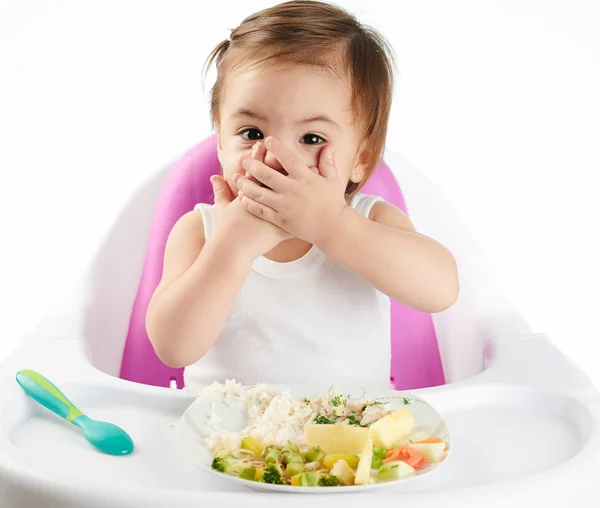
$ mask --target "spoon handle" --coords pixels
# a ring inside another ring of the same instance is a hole
[[[18,371],[15,378],[17,382],[28,395],[42,405],[68,421],[71,422],[76,418],[84,414],[70,402],[58,388],[42,375],[32,370],[26,369]]]

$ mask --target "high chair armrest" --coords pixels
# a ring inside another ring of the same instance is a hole
[[[594,385],[586,374],[569,358],[563,353],[543,334],[531,334],[533,335],[511,338],[499,338],[491,340],[484,349],[485,367],[484,372],[468,381],[479,383],[500,382],[533,386],[548,390],[554,390],[574,396],[591,397],[597,397],[598,393]]]

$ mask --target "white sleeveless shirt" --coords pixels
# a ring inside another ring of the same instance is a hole
[[[355,385],[389,389],[391,352],[390,335],[390,302],[388,297],[374,288],[361,277],[347,270],[323,254],[315,245],[299,260],[282,263],[270,260],[263,256],[256,258],[235,301],[230,314],[219,337],[204,357],[184,370],[185,389],[194,391],[215,381],[223,382],[231,377],[244,384],[266,383],[271,384],[294,384]],[[348,205],[366,217],[379,197],[356,194]],[[215,226],[215,210],[213,205],[199,204],[194,208],[202,213],[206,238],[213,233]]]

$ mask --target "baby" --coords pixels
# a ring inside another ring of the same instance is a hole
[[[316,1],[289,1],[250,15],[210,54],[207,65],[217,64],[217,78],[211,93],[211,118],[217,134],[222,176],[212,176],[215,205],[199,204],[174,225],[166,246],[162,279],[150,302],[146,322],[148,335],[159,358],[170,367],[183,367],[186,387],[198,387],[230,378],[246,383],[348,383],[388,388],[390,375],[390,297],[422,311],[439,312],[454,304],[458,294],[457,266],[451,253],[437,242],[417,232],[404,212],[376,197],[359,193],[382,158],[393,91],[392,53],[382,36],[337,6]]]

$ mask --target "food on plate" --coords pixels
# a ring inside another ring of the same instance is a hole
[[[375,421],[371,424],[369,429],[375,446],[390,448],[399,440],[409,435],[412,431],[414,424],[414,417],[408,409],[404,408]]]
[[[306,444],[312,446],[318,446],[327,454],[335,453],[352,454],[360,453],[364,447],[369,437],[369,428],[355,425],[319,424],[315,424],[307,423],[304,428],[304,439]]]
[[[413,475],[415,473],[415,469],[411,466],[405,462],[401,461],[397,461],[382,465],[378,472],[378,479],[381,481],[390,481],[402,479],[402,478]]]
[[[218,415],[213,410],[205,423],[210,431],[205,439],[213,457],[212,468],[221,473],[237,477],[246,481],[297,487],[344,487],[396,480],[413,475],[429,465],[444,460],[448,449],[445,441],[415,427],[415,417],[407,406],[396,412],[390,409],[390,403],[382,400],[350,400],[335,389],[315,399],[293,397],[289,391],[276,392],[262,384],[246,388],[230,380],[223,384],[215,383],[201,392],[201,397],[219,397],[244,403],[247,411],[247,426],[237,431],[224,430]]]
[[[371,466],[372,462],[373,454],[373,443],[372,438],[369,437],[361,454],[355,477],[355,485],[364,485],[369,483],[370,479]]]

